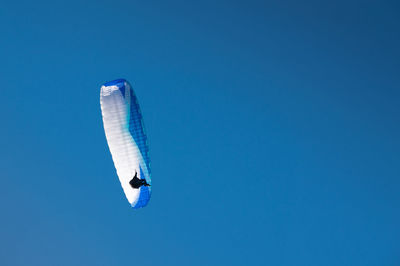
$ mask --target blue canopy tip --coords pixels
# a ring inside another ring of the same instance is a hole
[[[108,82],[104,83],[104,86],[113,86],[118,85],[116,86],[121,87],[119,86],[122,82],[122,84],[127,81],[124,79],[118,79]]]

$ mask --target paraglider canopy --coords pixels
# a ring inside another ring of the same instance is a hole
[[[151,196],[151,177],[149,153],[149,149],[142,116],[137,98],[130,84],[124,79],[118,79],[105,83],[101,88],[100,99],[103,123],[107,141],[120,182],[124,192],[129,202],[133,208],[138,208],[146,206]],[[137,188],[131,186],[130,182],[135,176],[135,174],[142,184],[148,184],[148,186],[142,185]]]

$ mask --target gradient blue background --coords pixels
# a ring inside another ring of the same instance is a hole
[[[400,79],[400,7],[397,1],[32,1],[3,1],[0,8],[1,146],[0,241],[0,265],[195,265],[400,265],[400,125],[399,121]],[[140,101],[149,137],[153,177],[153,196],[147,208],[131,210],[120,187],[106,142],[100,113],[99,92],[101,83],[122,77],[133,84]]]

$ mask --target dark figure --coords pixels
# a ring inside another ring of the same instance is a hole
[[[135,172],[135,175],[129,183],[130,184],[132,188],[137,189],[141,187],[142,186],[149,186],[151,185],[147,183],[145,179],[139,179],[137,176],[137,172]]]

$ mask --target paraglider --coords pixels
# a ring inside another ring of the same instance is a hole
[[[127,199],[133,208],[138,208],[146,206],[151,196],[151,175],[149,155],[149,149],[142,116],[137,98],[130,84],[124,79],[119,79],[106,83],[101,87],[100,98],[101,108],[105,133],[107,141],[120,182]]]
[[[149,186],[151,185],[147,183],[146,179],[139,179],[137,176],[137,172],[136,172],[134,177],[133,177],[129,183],[130,184],[132,188],[137,189],[138,189],[142,186]]]

